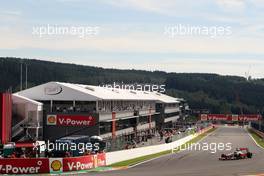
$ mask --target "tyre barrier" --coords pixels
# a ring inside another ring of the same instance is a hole
[[[57,158],[6,158],[0,159],[0,174],[29,174],[50,173],[58,173],[76,171],[93,169],[94,168],[104,166],[106,165],[106,157],[104,152],[100,154],[83,156],[79,157]]]

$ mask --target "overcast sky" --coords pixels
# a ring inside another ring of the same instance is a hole
[[[11,56],[55,61],[98,66],[110,68],[120,68],[125,69],[129,68],[149,70],[161,70],[169,72],[204,72],[217,73],[225,75],[238,75],[245,76],[245,72],[249,72],[254,77],[264,77],[264,0],[136,0],[22,0],[16,0],[10,1],[0,0],[0,56]],[[83,38],[76,35],[51,35],[39,36],[33,31],[47,25],[59,27],[91,27],[96,29],[96,35],[90,35]],[[221,27],[227,29],[232,33],[214,36],[201,34],[169,36],[165,29],[179,25],[204,28]]]

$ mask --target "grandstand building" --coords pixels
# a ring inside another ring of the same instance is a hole
[[[12,132],[13,138],[18,140],[21,137],[25,138],[25,136],[35,140],[43,139],[46,140],[51,140],[73,134],[95,135],[99,135],[104,138],[115,137],[124,133],[135,133],[141,130],[161,129],[166,127],[170,127],[181,117],[185,117],[185,111],[189,109],[186,101],[156,92],[127,90],[88,85],[54,82],[50,82],[21,91],[13,94],[14,101],[13,116],[13,120],[17,123],[13,125]]]

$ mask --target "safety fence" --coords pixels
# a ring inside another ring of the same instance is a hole
[[[254,132],[263,139],[264,139],[264,132],[258,130],[254,128],[252,128],[250,129]]]
[[[155,145],[137,148],[130,149],[128,150],[124,150],[112,152],[107,152],[106,155],[106,164],[109,165],[115,163],[132,159],[140,157],[157,153],[169,150],[171,150],[180,146],[198,136],[198,135],[206,132],[212,128],[212,126],[209,126],[193,134],[191,134],[175,141],[170,143],[164,144]]]
[[[264,125],[260,123],[252,122],[251,125],[252,128],[262,132],[264,132]]]
[[[198,135],[207,131],[213,127],[207,127],[193,134],[187,133],[183,133],[173,138],[173,142],[166,144],[153,145],[125,150],[118,151],[114,152],[101,153],[94,155],[90,155],[78,157],[53,158],[0,158],[0,174],[33,174],[48,173],[57,174],[65,172],[77,171],[93,169],[94,168],[109,165],[114,163],[147,155],[161,152],[163,151],[172,149],[181,145],[192,139]]]
[[[165,143],[166,135],[163,137],[160,136],[159,132],[154,129],[152,129],[150,133],[149,130],[142,131],[138,131],[137,134],[130,132],[132,133],[125,133],[119,136],[114,139],[111,138],[105,139],[106,143],[106,151],[109,152],[118,151],[122,150],[127,149],[142,147],[164,143]],[[178,140],[187,136],[195,132],[193,131],[195,130],[187,130],[183,132],[175,132],[177,133],[171,135],[171,142]]]

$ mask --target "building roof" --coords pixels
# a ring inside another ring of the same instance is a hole
[[[110,88],[91,85],[75,84],[70,83],[54,82],[49,82],[44,84],[24,90],[16,93],[16,94],[35,100],[43,101],[47,100],[68,101],[76,100],[74,101],[86,101],[109,100],[132,100],[136,101],[140,100],[149,101],[157,101],[165,103],[176,103],[180,102],[175,98],[161,93],[156,92],[142,91],[136,91],[132,90],[132,91],[124,89],[116,89]]]
[[[42,111],[42,108],[43,104],[39,102],[38,102],[27,97],[16,94],[13,94],[12,97],[13,104],[25,104],[27,106],[26,111]]]
[[[30,103],[38,106],[42,106],[43,104],[32,99],[22,96],[18,94],[13,94],[12,97],[12,101],[15,103]]]

